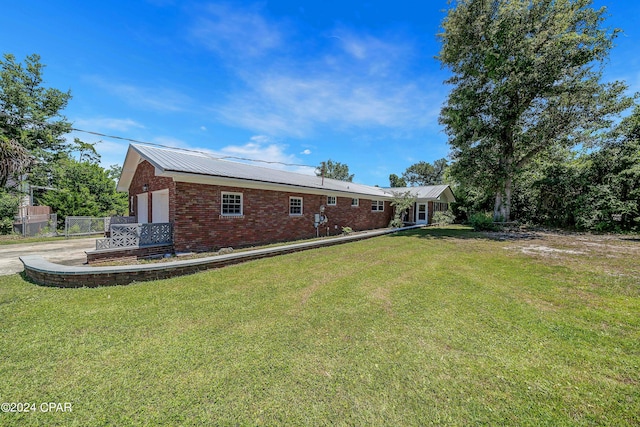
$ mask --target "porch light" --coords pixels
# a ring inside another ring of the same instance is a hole
[[[147,192],[148,190],[148,184],[144,183],[146,184],[143,184],[142,188],[143,192]]]

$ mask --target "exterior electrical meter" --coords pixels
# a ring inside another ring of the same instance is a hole
[[[320,208],[320,213],[315,213],[314,216],[314,227],[316,228],[316,232],[317,238],[319,235],[319,226],[327,223],[328,221],[328,217],[324,214],[325,208],[323,204]]]

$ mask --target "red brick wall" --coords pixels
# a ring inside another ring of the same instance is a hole
[[[137,206],[137,195],[144,192],[143,185],[148,184],[148,206],[147,206],[149,222],[153,222],[152,213],[152,200],[153,196],[152,192],[165,189],[169,189],[169,221],[173,223],[175,216],[175,184],[171,178],[155,176],[155,168],[149,163],[145,159],[137,168],[129,188],[129,200],[133,195],[133,204],[130,208],[130,215],[137,216],[140,208],[146,208]]]
[[[321,227],[321,235],[326,235],[328,225],[330,234],[341,234],[341,226],[350,226],[354,231],[386,227],[391,219],[391,209],[389,202],[385,202],[385,210],[381,212],[371,212],[371,199],[361,199],[358,207],[351,207],[351,198],[338,198],[336,206],[326,206],[326,196],[297,193],[183,183],[176,183],[176,198],[174,232],[174,246],[176,251],[195,251],[216,250],[222,247],[242,247],[315,237],[314,214],[318,212],[321,205],[325,205],[328,224]],[[221,216],[221,192],[243,193],[243,217],[229,217]],[[289,198],[293,197],[303,197],[303,216],[289,216]]]
[[[327,206],[327,196],[312,195],[279,191],[273,191],[177,182],[168,177],[155,177],[155,168],[145,160],[138,167],[129,189],[129,195],[133,197],[133,208],[136,215],[139,209],[136,195],[143,192],[142,188],[144,184],[148,184],[149,200],[148,205],[149,221],[152,221],[152,191],[169,189],[169,221],[174,223],[174,247],[177,252],[216,250],[223,247],[232,247],[236,248],[315,237],[314,214],[319,212],[320,205],[326,205],[325,213],[329,222],[320,228],[320,235],[326,235],[328,226],[330,235],[341,234],[343,225],[350,227],[355,231],[387,227],[392,217],[392,208],[387,200],[383,212],[371,212],[371,199],[360,198],[358,207],[351,207],[351,198],[337,197],[337,206]],[[243,193],[243,217],[226,217],[221,215],[221,192]],[[289,216],[289,196],[303,197],[303,216]]]

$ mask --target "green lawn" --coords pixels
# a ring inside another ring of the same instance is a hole
[[[99,289],[58,289],[35,286],[17,275],[0,277],[0,402],[34,402],[36,413],[0,413],[0,425],[85,426],[178,425],[549,425],[640,425],[640,240],[621,236],[541,236],[532,240],[496,240],[459,228],[421,230],[250,262],[182,278]],[[72,403],[72,412],[41,412],[41,402]]]

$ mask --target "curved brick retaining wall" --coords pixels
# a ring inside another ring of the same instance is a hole
[[[37,255],[24,256],[20,257],[24,267],[24,274],[32,281],[41,285],[70,288],[126,285],[133,282],[155,280],[190,274],[205,270],[239,263],[251,260],[322,247],[350,242],[397,232],[423,226],[411,226],[397,229],[386,229],[370,231],[346,236],[301,243],[295,243],[284,246],[266,248],[196,259],[138,265],[90,267],[86,266],[68,266],[52,263]]]

